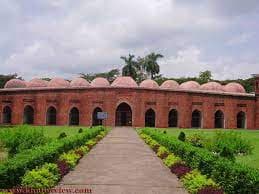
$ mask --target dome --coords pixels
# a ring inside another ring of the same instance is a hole
[[[92,79],[91,86],[96,87],[105,87],[110,86],[110,85],[107,79],[100,77],[95,78],[93,81]]]
[[[209,82],[204,84],[202,85],[201,85],[200,89],[202,90],[206,90],[219,91],[223,91],[223,87],[220,83],[216,82]]]
[[[33,79],[30,81],[26,83],[27,87],[31,88],[38,87],[47,87],[48,85],[48,81],[36,78],[34,79]]]
[[[12,79],[8,81],[7,81],[4,87],[5,88],[26,88],[26,82],[22,80],[18,79]]]
[[[69,82],[62,78],[53,78],[52,80],[48,82],[48,87],[69,87],[70,83],[69,85]]]
[[[175,89],[179,87],[179,85],[176,81],[172,80],[168,80],[164,81],[160,87],[160,88],[165,89]]]
[[[82,78],[75,78],[70,82],[70,86],[73,87],[89,87],[90,85],[90,83],[86,80]]]
[[[153,81],[155,80],[148,79],[146,80],[145,80],[140,83],[140,87],[147,88],[159,88],[159,84],[158,86],[157,82]]]
[[[190,90],[196,90],[200,88],[200,84],[198,82],[194,81],[189,81],[182,83],[180,86],[181,89]]]
[[[241,84],[233,82],[232,83],[228,83],[228,84],[224,86],[224,91],[226,92],[241,93],[246,93],[245,89],[244,88]]]
[[[122,76],[117,78],[116,78],[111,85],[111,86],[116,87],[138,87],[137,83],[130,77],[128,76]]]

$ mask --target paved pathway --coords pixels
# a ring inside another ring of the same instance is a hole
[[[116,127],[90,151],[88,155],[82,158],[76,168],[63,178],[59,186],[63,188],[90,188],[94,194],[100,194],[104,193],[109,194],[148,194],[152,193],[171,194],[177,193],[178,194],[184,194],[186,193],[182,187],[181,183],[177,179],[155,154],[138,136],[137,132],[132,128]]]

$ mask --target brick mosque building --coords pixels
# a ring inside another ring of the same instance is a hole
[[[247,93],[241,85],[237,83],[230,83],[224,86],[215,82],[211,82],[201,85],[194,81],[190,81],[180,84],[172,80],[165,81],[160,87],[154,80],[145,80],[139,85],[130,77],[119,77],[110,84],[105,78],[96,78],[90,83],[81,78],[76,78],[70,82],[60,78],[55,78],[48,82],[40,79],[34,79],[28,82],[16,79],[11,80],[6,83],[5,88],[0,90],[0,124],[13,124],[56,125],[80,125],[87,126],[96,125],[119,126],[130,126],[141,127],[145,126],[158,127],[201,128],[236,128],[259,129],[259,75],[255,75],[256,79],[255,88],[255,93]],[[105,112],[107,119],[99,120],[100,112]]]

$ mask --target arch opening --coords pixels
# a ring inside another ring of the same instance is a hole
[[[217,110],[214,116],[214,127],[217,128],[224,128],[224,113],[222,111],[218,110],[218,112]]]
[[[97,116],[98,112],[102,112],[102,109],[98,107],[96,107],[93,112],[92,115],[92,125],[95,126],[102,125],[102,121],[100,118],[99,120]]]
[[[31,106],[27,105],[24,109],[23,119],[23,123],[26,124],[33,124],[34,122],[34,110]]]
[[[155,127],[155,121],[156,117],[155,112],[153,109],[148,109],[145,114],[145,126],[148,127]]]
[[[79,110],[75,107],[74,107],[70,110],[69,117],[69,125],[79,125]]]
[[[51,107],[48,108],[46,116],[46,121],[47,125],[56,125],[56,122],[57,112],[55,108],[51,106]]]
[[[246,128],[246,114],[242,111],[240,111],[237,115],[237,128],[242,129]]]
[[[201,122],[202,118],[201,117],[201,112],[197,110],[194,110],[192,113],[191,127],[194,128],[201,128]]]
[[[168,118],[168,127],[177,127],[178,125],[178,113],[176,109],[172,109],[169,113]]]
[[[130,106],[126,103],[122,103],[117,107],[116,112],[116,120],[115,122],[116,126],[132,126],[132,111]]]
[[[2,119],[3,124],[11,124],[12,118],[12,111],[10,107],[9,106],[5,106],[3,110],[3,112],[2,116],[3,120]]]

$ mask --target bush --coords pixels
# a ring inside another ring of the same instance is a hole
[[[0,163],[0,188],[9,188],[15,186],[21,182],[21,178],[27,170],[31,170],[37,166],[42,165],[47,162],[52,162],[57,161],[59,155],[65,152],[78,147],[84,144],[88,140],[95,137],[99,133],[104,129],[97,127],[82,133],[72,136],[71,137],[53,141],[48,144],[40,146],[27,150],[15,155],[14,157],[9,159],[2,163]]]
[[[47,164],[38,169],[37,168],[30,171],[26,172],[25,176],[22,179],[22,186],[23,186],[35,189],[45,188],[49,188],[54,187],[59,180],[60,178],[60,176],[58,172],[58,168],[56,164]]]
[[[169,154],[169,152],[165,147],[161,146],[160,146],[158,150],[157,155],[159,157],[162,159],[166,158]]]
[[[95,140],[90,140],[86,142],[86,146],[90,149],[97,143]]]
[[[80,156],[73,151],[70,151],[70,152],[62,154],[59,158],[59,160],[64,161],[69,165],[70,169],[73,169],[76,165],[78,161],[80,158]]]
[[[204,187],[198,190],[197,194],[224,194],[224,191],[221,189],[214,186],[208,186]]]
[[[233,150],[229,149],[231,148],[225,147],[224,147],[220,154],[221,157],[224,157],[232,161],[235,161],[235,158]]]
[[[81,127],[78,131],[78,133],[82,133],[83,131],[83,129]]]
[[[179,162],[171,166],[171,172],[175,174],[176,174],[177,177],[180,178],[185,175],[191,171],[191,168],[184,164],[185,163]]]
[[[0,135],[0,139],[2,143],[3,143],[5,148],[7,148],[9,155],[12,156],[23,151],[27,149],[30,149],[37,146],[45,144],[47,142],[47,138],[44,135],[43,130],[39,129],[35,129],[25,125],[23,126],[19,126],[13,129],[11,129],[1,130]]]
[[[189,192],[194,194],[198,192],[198,190],[204,187],[209,186],[216,186],[212,179],[207,179],[207,177],[201,174],[200,173],[198,170],[194,170],[182,177],[181,181],[182,181],[184,186]]]
[[[204,147],[207,141],[204,135],[198,133],[190,135],[187,139],[187,141],[193,145],[193,146],[200,147]]]
[[[154,152],[158,152],[158,150],[160,146],[155,140],[150,141],[150,144],[149,144],[152,149]]]
[[[66,133],[65,132],[61,132],[58,138],[59,139],[61,139],[67,137]]]
[[[186,136],[184,132],[180,132],[179,136],[178,137],[179,140],[184,142],[186,140]]]
[[[173,154],[169,154],[163,161],[166,166],[170,168],[175,164],[181,162],[181,159]]]
[[[70,170],[69,166],[67,162],[63,160],[58,160],[57,163],[58,168],[59,172],[59,173],[61,176],[62,177],[66,175],[69,171]]]

